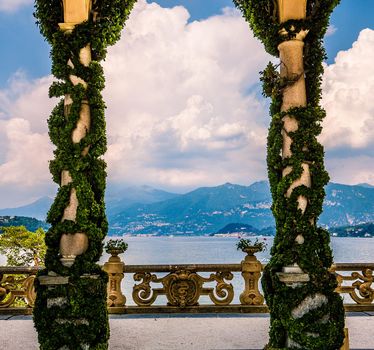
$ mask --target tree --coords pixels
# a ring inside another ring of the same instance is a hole
[[[9,227],[1,227],[0,230],[1,234],[0,235],[0,254],[7,256],[7,265],[12,266],[38,266],[43,264],[46,251],[45,238],[45,232],[41,227],[34,232],[29,231],[23,226],[11,226]]]

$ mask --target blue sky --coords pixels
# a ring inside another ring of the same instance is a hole
[[[133,11],[120,41],[109,50],[107,60],[103,64],[107,82],[104,97],[107,103],[108,151],[105,158],[108,163],[109,187],[116,185],[149,185],[168,190],[182,192],[201,186],[212,186],[228,182],[246,184],[266,178],[266,137],[269,120],[268,102],[259,95],[258,72],[264,68],[271,57],[264,52],[262,44],[255,39],[241,15],[233,9],[232,0],[159,0],[154,3],[139,0]],[[52,158],[53,147],[49,141],[46,120],[56,101],[47,98],[48,87],[51,82],[49,48],[36,27],[31,0],[0,0],[0,34],[1,50],[0,91],[0,208],[24,204],[46,195],[53,195],[56,188],[51,180],[47,161]],[[374,0],[342,0],[332,15],[330,28],[325,40],[328,57],[324,77],[322,106],[328,111],[321,140],[325,146],[327,167],[334,182],[353,184],[363,182],[374,184],[374,103],[372,97],[374,86],[374,70],[372,62],[374,55]]]
[[[33,10],[32,5],[22,7],[18,11],[6,12],[0,12],[0,42],[6,44],[1,47],[2,65],[0,72],[0,87],[6,86],[8,78],[17,70],[23,70],[30,79],[46,75],[50,72],[49,47],[40,35],[32,14]],[[341,4],[336,8],[331,18],[331,23],[337,30],[333,37],[327,37],[325,41],[329,62],[332,62],[338,51],[348,49],[357,38],[358,34],[363,28],[374,28],[374,0],[341,0]],[[164,7],[184,6],[190,13],[190,21],[200,20],[221,12],[223,7],[233,7],[232,0],[158,0],[157,3]]]

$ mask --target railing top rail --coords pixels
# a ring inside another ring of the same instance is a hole
[[[160,265],[156,264],[154,265],[125,265],[124,270],[125,273],[148,272],[169,272],[177,270],[187,270],[199,272],[229,271],[234,272],[241,272],[241,264],[168,264]],[[332,265],[331,269],[338,271],[347,271],[369,269],[367,268],[374,270],[374,263],[336,263]],[[20,274],[25,273],[30,274],[30,273],[34,274],[43,269],[43,267],[39,267],[33,266],[34,267],[18,266],[0,266],[0,273],[5,274]],[[263,269],[267,264],[262,264]]]
[[[374,263],[334,263],[331,268],[336,270],[339,271],[345,271],[360,270],[369,268],[370,269],[374,270]]]
[[[199,272],[213,272],[220,271],[241,272],[241,264],[179,264],[171,265],[173,264],[168,265],[124,265],[124,273],[149,272],[170,272],[178,270],[185,270]]]
[[[38,267],[34,266],[30,267],[24,266],[0,266],[0,273],[3,274],[36,274],[38,271],[43,269],[43,267]]]

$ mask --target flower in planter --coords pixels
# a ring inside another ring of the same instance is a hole
[[[250,249],[253,250],[258,251],[256,252],[264,251],[267,249],[267,245],[265,242],[261,242],[257,239],[252,243],[253,242],[249,239],[247,239],[241,238],[237,244],[236,243],[237,250],[241,250],[244,252],[245,252]]]
[[[122,253],[126,251],[128,247],[128,244],[122,239],[111,239],[105,244],[104,248],[107,253],[112,254],[113,252]]]

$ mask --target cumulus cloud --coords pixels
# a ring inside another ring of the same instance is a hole
[[[108,163],[109,181],[141,184],[145,183],[166,188],[185,189],[201,185],[213,185],[228,181],[246,183],[264,177],[266,167],[264,161],[267,124],[267,108],[258,96],[258,73],[269,58],[258,41],[254,39],[247,25],[238,12],[228,9],[221,14],[198,22],[188,22],[189,14],[184,7],[163,8],[154,3],[148,4],[143,0],[137,3],[119,43],[109,50],[108,57],[104,64],[107,87],[103,93],[107,104],[108,151],[105,157]],[[21,73],[17,73],[7,89],[0,92],[2,128],[4,146],[0,152],[0,190],[13,185],[25,188],[33,183],[51,182],[46,160],[52,158],[52,147],[47,139],[46,119],[55,102],[47,98],[47,88],[51,81],[50,76],[30,82]],[[19,134],[10,131],[19,128]],[[29,168],[34,161],[33,171]]]
[[[177,186],[186,187],[217,184],[227,180],[247,183],[265,176],[264,162],[266,133],[266,106],[253,94],[246,94],[247,89],[258,83],[258,73],[269,58],[264,51],[260,43],[255,40],[248,27],[238,12],[228,9],[221,15],[197,22],[188,23],[189,14],[184,7],[166,8],[140,1],[131,16],[121,41],[110,50],[104,68],[106,74],[107,88],[103,93],[108,106],[107,115],[109,142],[110,146],[106,158],[109,164],[109,176],[112,181],[117,181],[155,183],[164,187]]]
[[[4,139],[7,140],[6,146],[7,150],[5,161],[0,166],[0,184],[5,185],[14,185],[21,184],[26,187],[30,187],[43,182],[49,177],[46,171],[46,165],[51,152],[51,148],[48,141],[48,135],[45,133],[32,133],[30,126],[30,122],[24,119],[13,118],[7,122],[1,121]]]
[[[374,89],[374,68],[372,62],[372,57],[374,57],[374,30],[366,29],[359,34],[358,39],[349,50],[339,52],[335,59],[335,63],[325,67],[325,71],[323,83],[323,96],[322,103],[327,112],[327,116],[324,126],[323,141],[330,148],[344,147],[363,148],[373,146],[374,134],[374,106],[372,98],[372,93]]]
[[[24,6],[29,5],[30,5],[34,2],[31,0],[0,0],[0,11],[7,12],[13,12]]]
[[[263,69],[269,59],[262,46],[253,36],[245,22],[237,11],[228,8],[222,14],[200,21],[189,22],[189,14],[184,7],[165,8],[139,0],[132,13],[120,41],[109,50],[104,66],[106,81],[104,96],[107,106],[108,153],[104,156],[108,163],[109,183],[144,184],[181,191],[204,185],[220,184],[226,181],[245,184],[266,177],[266,137],[269,120],[266,102],[259,96],[258,72]],[[334,64],[325,67],[323,104],[328,113],[321,138],[326,147],[328,157],[326,162],[334,180],[347,183],[362,182],[373,182],[373,126],[373,102],[371,96],[374,75],[370,59],[373,55],[373,30],[364,30],[350,50],[339,53]],[[52,76],[30,81],[21,73],[17,73],[6,88],[0,91],[0,207],[15,205],[52,193],[55,189],[48,170],[48,160],[52,158],[52,146],[48,140],[46,119],[56,102],[47,98]]]
[[[331,23],[328,27],[325,35],[326,37],[331,36],[338,30],[337,27],[332,24]]]
[[[374,57],[374,30],[366,29],[361,31],[357,40],[349,50],[339,52],[333,64],[326,66],[323,82],[323,94],[322,103],[327,112],[327,117],[324,122],[324,129],[321,138],[326,147],[333,177],[338,178],[347,183],[364,182],[373,182],[372,175],[374,168],[368,164],[374,164],[374,104],[372,96],[374,89],[374,67],[372,63],[372,57]],[[354,177],[351,172],[348,168],[355,172]],[[356,157],[351,157],[353,152]],[[346,166],[342,169],[344,162]]]
[[[327,167],[330,173],[333,182],[340,183],[356,184],[363,183],[374,184],[374,158],[373,154],[369,155],[360,155],[340,157],[333,156],[328,158]]]
[[[11,203],[19,204],[30,198],[34,199],[44,195],[48,192],[53,191],[48,168],[48,160],[52,158],[52,148],[47,131],[46,119],[56,101],[48,99],[48,88],[52,80],[51,76],[29,82],[22,73],[18,72],[13,77],[8,88],[0,92],[0,190],[1,194],[0,205],[7,206]]]

